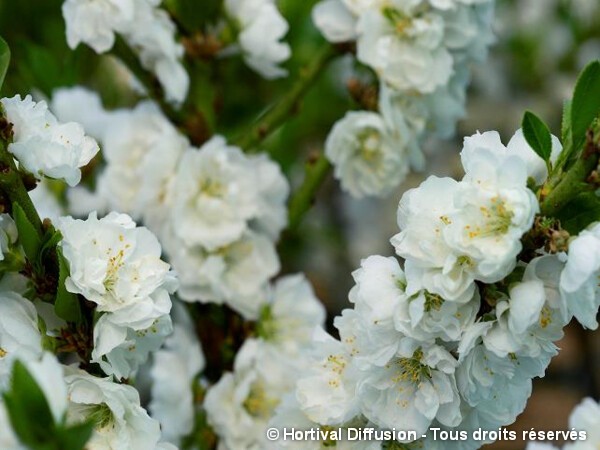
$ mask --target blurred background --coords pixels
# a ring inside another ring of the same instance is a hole
[[[600,0],[497,0],[495,31],[497,40],[486,63],[473,67],[473,79],[467,100],[467,115],[458,125],[455,139],[451,141],[428,140],[423,146],[428,157],[428,175],[462,177],[458,156],[463,138],[478,131],[498,130],[506,143],[519,126],[524,110],[532,110],[549,123],[554,134],[559,134],[562,102],[570,96],[577,74],[590,60],[600,58]],[[413,174],[398,190],[385,199],[354,200],[340,191],[338,184],[330,177],[321,188],[316,203],[296,231],[284,235],[279,247],[285,273],[305,271],[332,317],[348,305],[347,294],[353,283],[351,274],[363,258],[373,254],[393,255],[389,238],[397,233],[396,208],[403,191],[420,184],[424,174]],[[60,0],[0,0],[0,33],[11,47],[13,59],[1,96],[32,93],[38,98],[49,98],[57,87],[83,84],[100,92],[106,106],[112,108],[132,105],[139,99],[126,70],[110,55],[100,57],[84,46],[72,52],[66,45]],[[194,81],[189,102],[202,109],[206,116],[205,134],[218,133],[230,137],[239,136],[256,117],[288,90],[294,74],[313,57],[323,41],[310,21],[310,11],[316,0],[279,0],[280,9],[291,25],[287,39],[294,54],[286,66],[292,75],[289,79],[267,82],[246,68],[240,58],[207,58],[189,62],[188,68]],[[335,61],[304,98],[297,114],[262,146],[281,164],[295,187],[302,179],[304,162],[313,151],[321,151],[330,126],[350,109],[360,109],[347,90],[348,82],[356,78],[368,84],[373,80],[367,72],[348,56]],[[583,331],[578,325],[570,325],[559,345],[563,350],[553,361],[545,378],[536,381],[532,399],[512,429],[567,429],[569,413],[584,395],[600,399],[600,332]],[[204,0],[192,11],[179,9],[178,0],[166,0],[164,5],[178,18],[180,27],[190,32],[211,30],[217,9],[211,8],[215,0]],[[493,444],[496,449],[523,448],[522,441]],[[86,182],[92,184],[94,173],[89,172]]]

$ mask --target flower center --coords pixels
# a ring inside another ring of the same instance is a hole
[[[370,130],[365,132],[359,136],[360,150],[359,149],[360,155],[365,161],[370,162],[375,162],[379,159],[380,155],[381,138],[379,132],[375,130]]]
[[[88,414],[88,419],[96,423],[97,429],[103,429],[112,425],[114,421],[114,417],[112,412],[107,404],[101,403],[102,404],[90,406]]]
[[[442,306],[445,301],[441,296],[425,291],[424,296],[425,294],[425,301],[424,308],[426,312],[430,312],[431,310],[440,311]]]
[[[392,380],[394,383],[405,382],[409,382],[416,385],[417,384],[424,379],[430,379],[432,375],[430,367],[422,363],[422,359],[424,354],[421,348],[418,348],[413,354],[413,356],[408,358],[400,358],[396,360],[396,364],[398,367],[396,374]]]
[[[118,279],[118,275],[119,271],[125,264],[125,248],[129,248],[129,244],[124,248],[119,250],[116,254],[112,254],[113,250],[111,247],[107,251],[107,255],[109,255],[108,264],[106,275],[104,282],[105,289],[110,292],[114,287]],[[122,236],[120,236],[120,240],[122,240]]]
[[[479,210],[484,223],[480,226],[465,225],[465,230],[469,238],[496,236],[506,234],[510,228],[514,214],[511,210],[507,208],[504,200],[497,196],[492,198],[488,206],[480,206]]]
[[[199,193],[210,197],[216,198],[223,197],[225,193],[225,187],[221,182],[214,180],[210,178],[207,178],[200,181],[198,186],[199,190]]]
[[[383,15],[393,27],[395,32],[401,37],[405,37],[408,29],[412,26],[412,18],[401,11],[395,8],[389,6],[385,6],[382,10]]]
[[[249,395],[243,403],[243,407],[250,415],[254,417],[268,419],[272,414],[272,413],[277,406],[279,402],[277,399],[268,396],[263,383],[259,382],[255,382],[251,387]]]
[[[7,351],[0,347],[0,358],[3,358],[7,355]]]

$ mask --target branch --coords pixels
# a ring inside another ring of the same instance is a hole
[[[242,148],[247,151],[251,151],[269,135],[283,124],[291,113],[295,111],[301,98],[304,96],[323,70],[328,64],[338,53],[334,47],[328,44],[318,52],[313,61],[300,70],[297,79],[287,94],[260,118],[257,123],[253,125],[249,131],[232,140],[232,144]]]
[[[553,217],[572,199],[577,195],[582,192],[582,188],[591,173],[598,165],[599,160],[600,148],[596,140],[595,134],[590,129],[585,147],[581,155],[569,170],[563,174],[562,178],[548,194],[540,205],[541,214],[548,217]]]
[[[327,176],[331,168],[330,162],[321,154],[310,159],[306,164],[304,181],[291,197],[289,204],[289,210],[288,219],[289,223],[288,227],[291,231],[298,226],[304,215],[310,208],[314,202],[314,199],[317,191]]]
[[[15,203],[19,204],[41,239],[43,236],[43,229],[41,220],[33,204],[14,161],[13,155],[8,152],[8,143],[6,139],[0,137],[0,188],[10,202],[11,206]]]

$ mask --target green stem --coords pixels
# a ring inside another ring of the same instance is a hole
[[[43,235],[43,229],[41,220],[33,204],[21,177],[21,175],[16,167],[13,156],[8,151],[8,144],[6,140],[0,138],[0,188],[11,204],[18,203],[21,207],[38,234],[42,239]]]
[[[300,71],[296,80],[286,95],[260,118],[257,123],[252,126],[250,130],[243,134],[232,140],[232,144],[249,151],[253,150],[259,144],[269,135],[283,124],[287,119],[297,108],[299,102],[316,80],[323,70],[328,64],[338,53],[335,48],[328,44],[317,53],[313,60]]]
[[[306,164],[304,181],[299,188],[295,191],[290,200],[289,205],[289,223],[288,228],[293,230],[299,225],[305,213],[309,210],[313,203],[317,191],[327,176],[331,168],[329,161],[322,154],[314,158]]]
[[[562,178],[549,193],[540,204],[541,215],[548,217],[553,217],[572,199],[578,194],[582,192],[582,186],[586,181],[591,172],[598,166],[599,156],[596,151],[588,152],[589,145],[579,159],[564,174]]]

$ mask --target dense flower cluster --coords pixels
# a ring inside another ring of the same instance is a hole
[[[542,159],[529,147],[520,129],[505,148],[496,131],[466,137],[461,157],[466,176],[460,181],[432,176],[402,197],[398,210],[399,233],[390,240],[404,261],[403,269],[394,257],[370,256],[353,275],[356,284],[348,296],[354,307],[335,319],[339,340],[320,330],[315,335],[310,364],[297,381],[295,392],[278,410],[270,423],[302,428],[308,425],[340,427],[367,424],[376,428],[415,431],[419,437],[432,426],[447,430],[492,430],[510,424],[524,408],[532,387],[532,378],[543,376],[552,356],[557,353],[556,343],[573,314],[584,325],[596,329],[598,267],[595,263],[598,224],[591,227],[570,242],[568,253],[547,253],[541,248],[535,257],[521,258],[522,238],[532,227],[540,205],[527,184],[529,178],[541,183],[547,175]],[[430,433],[427,438],[405,443],[410,448],[438,448]],[[468,441],[444,442],[445,446],[467,449],[478,448],[482,442]],[[555,141],[555,157],[561,146]]]
[[[249,318],[256,318],[262,305],[267,281],[279,271],[279,263],[274,244],[287,221],[285,204],[290,188],[279,167],[264,155],[245,155],[239,148],[228,145],[224,138],[216,136],[199,148],[194,148],[170,123],[153,103],[142,103],[132,110],[105,111],[96,95],[77,87],[72,90],[60,90],[55,93],[53,102],[60,117],[72,117],[82,104],[87,105],[88,116],[81,119],[86,127],[94,130],[101,143],[106,165],[100,175],[96,192],[92,194],[79,188],[71,193],[74,214],[86,214],[92,209],[123,211],[144,222],[159,238],[180,279],[179,297],[187,301],[225,303]]]
[[[317,4],[313,11],[313,20],[326,38],[333,43],[356,41],[358,61],[372,68],[380,80],[379,112],[362,111],[349,113],[335,125],[326,144],[326,155],[335,167],[335,174],[344,189],[355,197],[386,195],[401,182],[411,166],[417,170],[423,169],[424,160],[419,147],[426,133],[447,137],[453,134],[456,121],[464,114],[465,92],[470,80],[469,66],[472,62],[485,60],[488,46],[494,41],[491,31],[494,0],[457,1],[405,0],[382,1],[324,0]]]

